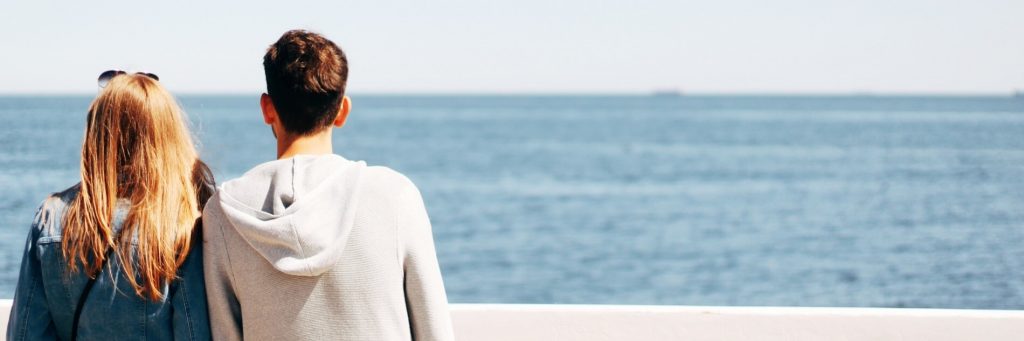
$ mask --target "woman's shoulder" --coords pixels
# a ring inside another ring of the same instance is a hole
[[[75,185],[58,192],[51,193],[42,203],[40,209],[42,211],[62,211],[68,207],[72,201],[76,198],[80,190],[80,183],[76,183]]]
[[[33,220],[33,232],[38,232],[40,238],[61,236],[60,221],[65,211],[72,201],[79,193],[80,184],[76,184],[61,191],[53,193],[43,200]]]

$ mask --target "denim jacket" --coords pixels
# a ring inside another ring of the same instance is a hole
[[[202,265],[202,233],[193,238],[188,257],[178,271],[177,278],[164,288],[165,298],[161,301],[154,301],[137,295],[125,278],[118,257],[111,257],[98,277],[82,309],[78,332],[78,340],[207,340],[211,339]],[[28,235],[7,332],[7,340],[70,340],[75,308],[88,280],[83,270],[69,276],[66,261],[61,253],[62,231],[61,219],[66,207],[77,194],[78,185],[47,198],[37,213]],[[115,231],[119,230],[127,211],[126,206],[119,204],[114,219]]]

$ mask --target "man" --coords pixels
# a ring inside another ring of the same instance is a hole
[[[347,61],[343,51],[330,40],[311,32],[296,30],[285,33],[266,53],[263,59],[268,92],[261,97],[262,116],[277,138],[277,160],[258,165],[240,178],[225,182],[204,208],[204,261],[211,326],[215,340],[333,340],[356,339],[393,340],[448,340],[453,338],[446,296],[434,248],[430,223],[420,194],[412,182],[401,174],[384,167],[369,167],[332,153],[332,129],[344,126],[352,104],[346,95]]]

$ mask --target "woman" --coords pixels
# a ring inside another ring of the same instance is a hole
[[[64,339],[203,340],[210,338],[202,265],[202,234],[196,232],[202,205],[211,193],[213,181],[209,171],[199,159],[187,127],[186,118],[172,97],[152,74],[127,74],[121,71],[109,71],[100,76],[101,92],[90,106],[82,152],[80,183],[45,200],[35,218],[28,236],[8,328],[8,340]]]

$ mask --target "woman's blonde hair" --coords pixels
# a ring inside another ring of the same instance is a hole
[[[141,74],[114,76],[90,106],[81,157],[81,178],[80,191],[70,204],[64,216],[62,251],[71,273],[76,273],[80,265],[91,279],[98,275],[109,254],[116,254],[128,281],[140,297],[162,300],[164,286],[174,279],[178,268],[187,256],[193,229],[200,214],[202,198],[212,177],[199,159],[183,113],[174,99],[157,81]],[[120,232],[116,235],[113,229],[115,209],[119,199],[127,199],[129,207]]]

